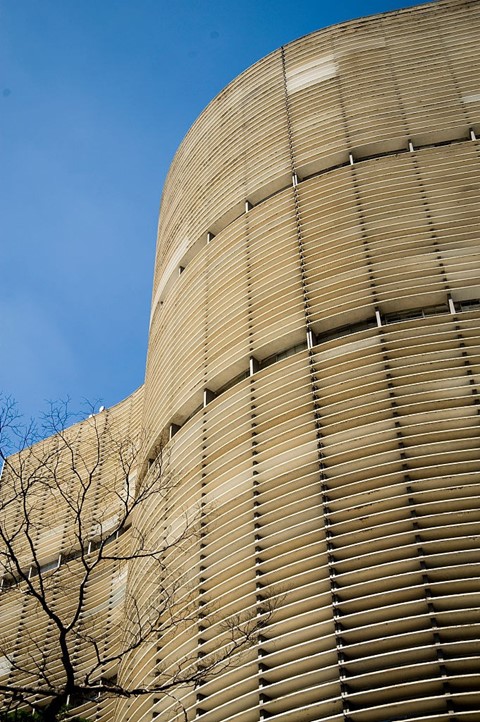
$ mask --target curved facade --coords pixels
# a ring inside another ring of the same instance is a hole
[[[279,49],[240,75],[204,111],[179,147],[165,185],[159,227],[142,423],[147,439],[140,480],[160,448],[174,484],[134,525],[153,548],[193,518],[201,530],[166,556],[169,581],[157,580],[146,559],[130,566],[129,591],[145,609],[161,583],[180,589],[178,604],[201,612],[125,660],[118,679],[129,685],[145,684],[184,665],[203,665],[229,642],[228,623],[246,615],[264,622],[260,642],[206,682],[159,699],[155,695],[98,706],[97,719],[136,722],[194,720],[205,722],[372,722],[413,721],[477,722],[480,717],[479,587],[480,361],[480,69],[478,61],[480,2],[446,0],[320,30]]]
[[[162,668],[186,654],[208,655],[223,643],[218,617],[265,610],[265,599],[276,599],[276,611],[263,631],[261,644],[240,659],[240,665],[184,696],[189,718],[204,722],[311,721],[474,720],[480,717],[478,630],[478,473],[480,469],[478,398],[480,297],[479,188],[480,80],[478,61],[479,3],[441,2],[324,29],[281,48],[239,76],[206,108],[181,145],[166,181],[160,218],[145,391],[144,422],[152,455],[161,435],[170,434],[169,461],[181,484],[164,517],[170,521],[199,504],[203,514],[202,539],[178,565],[195,585],[206,623],[185,629],[154,653]],[[161,722],[174,719],[174,705],[161,700],[152,707]],[[146,702],[131,707],[131,719],[146,720],[152,709]],[[142,520],[142,529],[156,528],[152,520]]]
[[[56,688],[64,679],[64,669],[60,662],[59,637],[51,614],[47,615],[24,581],[19,581],[19,569],[23,570],[36,588],[43,584],[43,597],[49,610],[65,625],[71,621],[79,605],[80,585],[84,585],[79,620],[68,635],[68,649],[79,677],[96,666],[96,652],[89,638],[101,639],[101,646],[112,658],[121,650],[119,630],[125,627],[124,605],[128,572],[126,560],[130,549],[131,530],[125,527],[119,531],[117,525],[122,513],[122,495],[128,487],[117,450],[123,446],[123,459],[126,465],[128,440],[137,440],[141,422],[143,390],[139,389],[122,402],[70,427],[60,435],[51,437],[10,458],[3,468],[0,484],[0,636],[0,720],[7,719],[5,709],[11,702],[11,695],[5,694],[4,685],[11,690],[18,685]],[[114,720],[114,700],[91,698],[76,711],[83,717],[104,722]],[[89,552],[103,539],[105,543],[105,559],[96,559],[95,569],[85,582],[85,564],[94,561]],[[114,677],[116,672],[115,659],[111,659],[94,676]],[[5,539],[9,540],[19,567],[9,562]],[[29,695],[29,701],[46,700],[44,696]],[[132,467],[129,487],[134,484],[135,472]],[[7,418],[2,407],[2,425]],[[28,513],[24,514],[23,503],[28,504]],[[60,416],[51,418],[60,423]]]

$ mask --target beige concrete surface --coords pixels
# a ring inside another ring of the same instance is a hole
[[[276,607],[258,642],[230,667],[199,686],[177,690],[175,699],[155,696],[90,706],[92,720],[140,722],[200,719],[204,722],[397,722],[476,722],[480,719],[479,584],[480,362],[480,64],[478,60],[480,2],[446,0],[350,22],[314,33],[279,49],[240,75],[206,108],[179,147],[166,182],[161,207],[145,387],[136,423],[146,437],[140,479],[163,444],[165,471],[177,482],[133,526],[154,545],[192,518],[201,520],[201,533],[168,555],[166,580],[153,579],[147,564],[137,563],[128,570],[128,584],[140,607],[147,606],[158,584],[177,584],[186,610],[194,602],[202,614],[132,654],[118,670],[124,684],[146,684],[184,664],[201,664],[229,642],[224,623],[248,612],[262,620],[270,603]],[[0,596],[0,614],[18,618],[6,592]],[[115,590],[110,577],[98,584],[99,603]],[[18,644],[22,633],[12,621],[12,643]]]

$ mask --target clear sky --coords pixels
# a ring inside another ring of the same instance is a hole
[[[163,182],[177,145],[203,108],[233,78],[257,60],[287,42],[332,23],[415,4],[398,0],[347,0],[332,3],[319,0],[57,0],[0,0],[0,319],[0,389],[16,397],[26,415],[38,416],[46,401],[70,397],[76,407],[84,397],[112,406],[143,383],[158,210]]]

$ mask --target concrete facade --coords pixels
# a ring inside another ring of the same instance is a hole
[[[261,618],[270,599],[276,607],[257,645],[212,681],[179,693],[188,718],[209,722],[299,722],[476,721],[480,720],[479,585],[480,359],[480,64],[478,60],[480,2],[447,0],[350,22],[308,35],[276,51],[236,78],[202,113],[179,148],[165,185],[160,218],[146,377],[137,422],[147,435],[139,479],[147,475],[160,446],[176,486],[134,524],[153,544],[195,509],[201,515],[201,534],[167,562],[197,601],[202,616],[129,658],[118,673],[127,684],[143,684],[188,658],[207,659],[227,641],[223,621],[248,612]],[[151,697],[97,706],[99,719],[168,722],[181,718],[174,700]],[[141,606],[156,591],[143,565],[129,569],[128,584]]]

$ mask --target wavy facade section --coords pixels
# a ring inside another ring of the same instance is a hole
[[[64,670],[60,661],[59,638],[53,619],[54,614],[66,625],[70,622],[79,604],[79,585],[86,584],[79,622],[68,637],[68,649],[79,677],[96,667],[96,650],[90,639],[101,639],[101,648],[114,658],[119,649],[120,633],[124,626],[124,601],[127,579],[127,566],[120,558],[130,552],[131,527],[124,527],[121,537],[114,533],[122,506],[121,500],[125,487],[125,474],[122,469],[117,445],[139,438],[143,393],[142,387],[124,401],[69,428],[58,437],[52,437],[26,450],[4,467],[2,474],[0,520],[3,530],[22,528],[22,532],[14,543],[14,550],[20,566],[37,587],[43,585],[43,597],[52,613],[48,615],[12,567],[7,565],[3,538],[1,543],[0,606],[0,683],[11,687],[15,685],[31,686],[42,681],[54,688],[64,680]],[[101,700],[92,695],[92,699],[78,708],[77,713],[92,719],[113,720],[112,700]],[[83,561],[92,563],[91,551],[101,539],[105,540],[105,556],[114,555],[120,559],[99,561],[94,572],[85,580]],[[97,671],[96,677],[115,678],[118,662],[114,659]],[[0,710],[4,710],[4,692],[0,697]],[[23,503],[31,506],[26,517],[23,509]],[[75,515],[78,508],[82,511],[80,523]],[[21,486],[31,488],[23,493],[19,490]],[[85,501],[81,503],[82,485]],[[131,469],[133,483],[135,469]]]
[[[178,694],[189,718],[207,722],[314,721],[473,720],[480,715],[478,635],[479,428],[477,371],[480,311],[479,208],[480,73],[475,58],[480,22],[479,3],[441,2],[331,27],[284,46],[239,76],[204,111],[180,147],[165,185],[160,219],[143,415],[152,451],[167,434],[173,473],[181,480],[174,499],[151,515],[161,515],[168,527],[195,505],[202,517],[202,534],[183,559],[171,560],[184,573],[189,594],[196,594],[204,622],[188,627],[149,653],[152,675],[196,654],[198,663],[223,644],[222,623],[245,611],[262,616],[272,599],[276,610],[264,628],[259,645],[238,659],[238,664],[206,683]],[[154,700],[129,705],[129,719],[169,721],[180,715],[175,701]]]
[[[134,519],[133,534],[155,549],[191,526],[196,531],[165,552],[163,578],[149,559],[136,559],[127,569],[108,569],[89,597],[87,614],[96,615],[107,628],[106,644],[116,645],[112,631],[121,620],[127,633],[133,613],[148,616],[153,599],[171,592],[180,623],[132,651],[118,670],[118,680],[129,686],[154,684],[187,667],[198,669],[229,644],[229,625],[246,615],[262,624],[260,640],[208,680],[161,695],[90,703],[81,712],[101,721],[304,722],[476,722],[480,717],[479,591],[480,367],[480,72],[478,60],[480,4],[469,0],[443,1],[350,22],[308,35],[274,52],[240,75],[205,109],[180,146],[165,184],[159,226],[146,380],[126,417],[146,443],[138,479],[147,483],[160,448],[169,485]],[[20,645],[23,624],[33,613],[5,593],[0,600],[14,644]],[[21,612],[20,632],[14,621]]]
[[[241,75],[204,111],[178,151],[165,186],[160,222],[147,375],[145,425],[158,428],[158,411],[174,423],[182,422],[201,404],[201,391],[206,385],[216,392],[238,372],[246,371],[250,354],[261,359],[284,348],[280,335],[303,336],[302,323],[317,333],[369,318],[375,310],[387,313],[443,303],[450,288],[460,300],[468,299],[468,236],[475,243],[475,229],[469,214],[475,203],[475,189],[464,191],[477,163],[476,146],[468,142],[477,135],[479,106],[474,63],[478,11],[474,4],[437,3],[410,10],[369,18],[321,31],[288,45]],[[462,225],[463,262],[448,245],[456,220]],[[453,214],[443,201],[447,189],[458,199],[464,215]],[[412,265],[394,274],[395,254]],[[427,283],[421,297],[417,297],[425,276]]]

